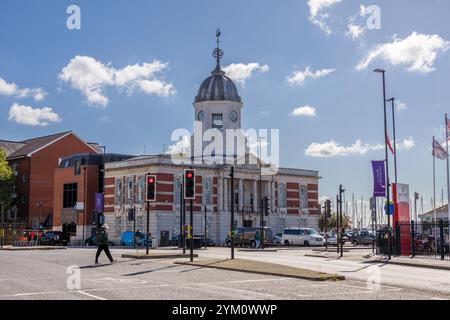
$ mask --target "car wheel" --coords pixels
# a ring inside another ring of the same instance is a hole
[[[290,242],[287,240],[285,240],[284,245],[286,246],[290,246]]]
[[[308,241],[305,241],[304,244],[305,247],[309,247],[310,246]]]
[[[358,246],[358,242],[356,240],[354,241],[353,242],[353,246]]]
[[[256,242],[255,241],[251,241],[250,246],[252,248],[256,248]]]
[[[227,247],[231,247],[231,241],[227,241],[226,243]]]

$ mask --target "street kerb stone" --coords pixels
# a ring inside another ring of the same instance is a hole
[[[294,278],[315,281],[330,281],[345,280],[345,277],[340,275],[318,272],[310,270],[275,264],[257,261],[238,259],[233,260],[229,259],[227,260],[202,260],[191,262],[186,262],[180,261],[174,262],[177,264],[220,269],[224,270],[246,272],[259,274]]]
[[[122,258],[141,259],[169,259],[184,258],[188,258],[191,256],[188,254],[169,254],[171,253],[166,254],[162,253],[156,254],[152,253],[148,255],[144,253],[140,253],[138,254],[122,254],[121,256]],[[194,254],[193,256],[198,258],[198,254]]]

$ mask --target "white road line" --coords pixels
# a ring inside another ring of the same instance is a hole
[[[104,298],[91,294],[88,293],[81,290],[77,291],[76,292],[90,297],[98,300],[106,300],[108,299]]]
[[[46,292],[37,292],[23,293],[8,295],[2,295],[0,296],[7,297],[18,297],[25,296],[40,295],[44,295],[57,294],[62,292],[60,291],[50,291]]]

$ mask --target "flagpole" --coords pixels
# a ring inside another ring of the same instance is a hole
[[[449,145],[448,140],[449,136],[448,127],[448,116],[446,113],[445,117],[446,135],[446,141],[447,161],[447,186],[448,206],[448,217],[449,227],[450,225],[450,174],[449,155]]]
[[[435,236],[436,242],[437,244],[437,238],[435,235],[436,221],[436,193],[435,188],[436,190],[435,182],[436,178],[435,177],[435,161],[436,157],[434,153],[433,154],[433,207],[434,217],[433,232],[433,236]],[[435,141],[435,137],[433,135],[433,150],[436,143]]]

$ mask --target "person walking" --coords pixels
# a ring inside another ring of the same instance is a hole
[[[115,262],[109,250],[108,241],[108,234],[107,229],[108,231],[109,227],[106,223],[104,225],[98,228],[97,229],[97,237],[96,237],[98,249],[97,250],[95,260],[95,264],[98,264],[98,259],[102,251],[105,251],[105,253],[110,261],[111,264]]]
[[[259,230],[258,232],[257,230],[255,236],[256,248],[259,248],[260,246],[261,238]]]

